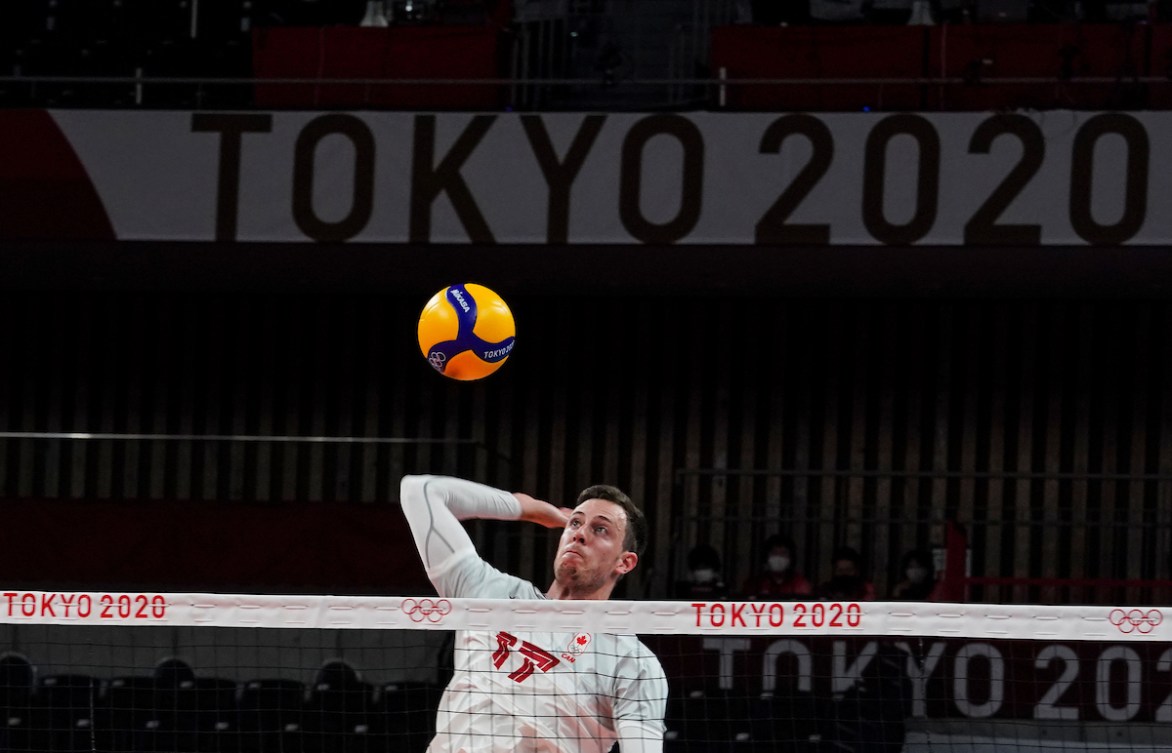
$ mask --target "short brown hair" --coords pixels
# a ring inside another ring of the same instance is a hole
[[[625,511],[627,522],[623,544],[624,550],[634,552],[641,557],[646,547],[648,532],[648,524],[643,512],[638,508],[628,495],[618,488],[610,485],[600,484],[588,487],[580,492],[575,507],[590,499],[599,499],[612,502],[620,506]]]

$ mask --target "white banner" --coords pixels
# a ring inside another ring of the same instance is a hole
[[[640,634],[889,636],[1093,641],[1168,640],[1171,636],[1162,609],[1153,607],[1052,606],[891,602],[753,602],[505,600],[426,597],[356,597],[352,596],[69,592],[0,590],[0,624],[205,626],[251,628],[429,629],[434,630],[511,628],[519,631],[636,633]]]
[[[404,243],[878,245],[1165,245],[1172,242],[1172,170],[1172,113],[1053,112],[1021,114],[723,114],[457,114],[305,112],[201,113],[67,110],[50,113],[87,174],[119,240],[152,240]]]

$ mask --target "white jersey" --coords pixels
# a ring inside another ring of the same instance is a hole
[[[618,740],[624,753],[660,753],[668,685],[658,659],[634,635],[528,632],[499,631],[456,631],[453,677],[440,701],[436,734],[428,753],[606,753]],[[521,506],[511,494],[476,483],[443,477],[409,476],[402,483],[402,503],[428,574],[440,596],[481,598],[546,599],[531,582],[499,571],[479,557],[459,520],[469,518],[517,519]]]

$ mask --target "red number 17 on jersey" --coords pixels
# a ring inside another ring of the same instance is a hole
[[[533,674],[535,667],[546,673],[561,661],[545,650],[527,641],[521,641],[517,651],[525,658],[522,665],[507,676],[519,684]],[[500,669],[508,657],[511,649],[518,644],[518,638],[502,630],[496,637],[498,647],[492,656],[493,663],[496,668]]]

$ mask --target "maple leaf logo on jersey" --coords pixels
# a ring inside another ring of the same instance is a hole
[[[563,653],[562,657],[571,663],[575,662],[577,657],[582,655],[591,641],[591,634],[583,632],[575,635],[571,641],[567,652]]]

